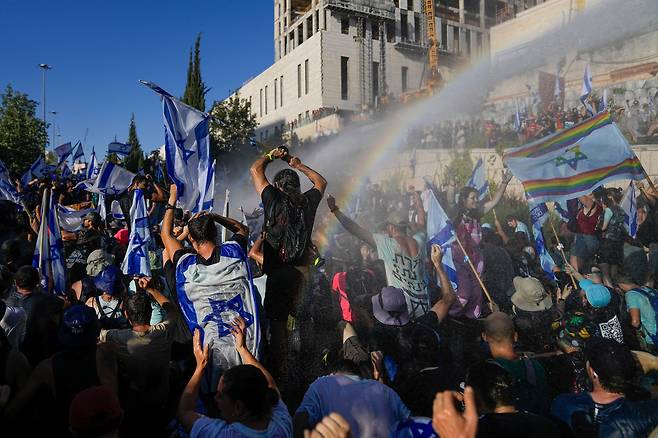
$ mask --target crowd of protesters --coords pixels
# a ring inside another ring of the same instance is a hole
[[[572,202],[570,219],[547,242],[557,264],[553,273],[542,270],[525,217],[510,216],[485,222],[506,201],[504,194],[512,175],[507,172],[489,202],[479,202],[475,189],[447,184],[440,190],[429,188],[449,213],[458,239],[446,248],[428,242],[426,192],[389,193],[375,183],[364,186],[357,205],[343,205],[327,192],[327,179],[280,147],[255,161],[251,168],[252,183],[263,205],[263,229],[251,230],[240,221],[204,211],[193,215],[176,208],[177,187],[155,183],[151,175],[137,175],[125,193],[105,198],[108,213],[117,205],[117,215],[86,214],[79,232],[62,232],[66,263],[66,292],[58,297],[31,264],[41,216],[39,205],[44,190],[52,190],[60,204],[83,208],[97,205],[98,199],[68,181],[36,180],[20,190],[25,210],[3,202],[0,284],[0,415],[4,436],[209,436],[334,437],[439,436],[443,438],[482,436],[648,436],[658,425],[658,401],[656,397],[658,291],[653,287],[658,273],[658,191],[642,185],[638,199],[638,232],[631,238],[623,225],[619,190],[607,187]],[[262,308],[250,316],[229,305],[230,321],[214,314],[192,326],[194,298],[187,288],[201,277],[240,275],[221,285],[234,288],[246,274],[264,273]],[[125,276],[120,268],[129,242],[133,193],[139,189],[147,200],[152,239],[148,252],[152,276]],[[211,323],[220,327],[226,341],[220,345],[207,342]],[[442,261],[450,249],[458,281],[453,285]],[[289,167],[268,178],[267,166],[279,158]],[[219,242],[216,223],[229,231],[226,242]],[[300,174],[308,179],[313,188],[302,193]],[[258,345],[251,334],[256,326],[265,334]],[[238,261],[249,256],[248,269]]]

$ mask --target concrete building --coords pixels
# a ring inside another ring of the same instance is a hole
[[[424,0],[274,0],[274,62],[272,66],[243,85],[236,93],[249,101],[259,123],[256,139],[264,140],[281,132],[294,131],[299,138],[307,138],[340,129],[342,121],[375,107],[383,96],[395,97],[405,92],[421,88],[426,80],[427,39]],[[468,60],[487,55],[489,43],[488,29],[507,15],[499,13],[515,9],[518,0],[450,0],[436,2],[436,24],[441,74],[446,79]]]
[[[606,47],[601,47],[585,52],[567,51],[563,59],[547,59],[545,66],[508,79],[497,86],[490,96],[492,106],[487,118],[503,117],[515,112],[515,100],[531,101],[527,84],[542,96],[542,103],[550,102],[554,92],[555,78],[558,73],[564,107],[575,107],[580,105],[579,96],[581,91],[583,75],[586,65],[590,65],[594,93],[600,97],[606,88],[608,98],[623,106],[628,102],[633,111],[642,111],[643,106],[651,106],[653,101],[658,95],[658,28],[654,27],[641,34]],[[490,55],[494,61],[498,58],[512,55],[517,51],[522,51],[529,42],[561,27],[568,26],[580,13],[586,13],[600,4],[602,0],[549,0],[516,13],[504,22],[490,28]],[[623,14],[622,3],[618,12]]]

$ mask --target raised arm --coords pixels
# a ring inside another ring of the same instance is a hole
[[[243,364],[251,365],[256,367],[262,372],[266,379],[270,388],[276,390],[278,393],[278,389],[274,379],[268,371],[253,355],[246,346],[245,339],[246,321],[238,315],[231,324],[230,330],[235,338],[235,343],[236,349],[242,360]]]
[[[258,159],[251,165],[250,171],[252,182],[255,189],[259,196],[261,196],[262,192],[270,183],[267,179],[265,172],[266,168],[274,159],[283,157],[286,153],[284,149],[276,148]]]
[[[503,173],[501,185],[495,194],[492,199],[484,204],[484,214],[485,214],[492,210],[499,203],[502,198],[509,183],[513,175],[507,168]]]
[[[441,299],[434,304],[430,310],[436,314],[439,321],[443,321],[447,315],[450,308],[456,300],[456,296],[454,290],[442,263],[444,253],[439,245],[434,244],[431,248],[431,260],[437,274],[437,276],[441,285],[442,295]]]
[[[327,198],[327,204],[330,210],[341,224],[348,232],[374,248],[377,247],[372,233],[360,226],[342,213],[336,205],[335,198],[330,195]]]
[[[175,204],[177,199],[177,188],[175,184],[172,184],[170,188],[170,193],[166,208],[161,230],[161,237],[166,251],[168,255],[169,259],[173,260],[173,257],[176,251],[182,249],[183,247],[182,243],[173,236],[173,228]]]
[[[209,354],[209,349],[208,345],[202,346],[201,338],[199,329],[195,329],[193,337],[193,349],[196,362],[196,367],[194,372],[184,390],[180,398],[178,406],[177,415],[179,420],[183,426],[188,432],[192,430],[193,424],[203,416],[195,411],[197,398],[198,400],[199,391],[205,368],[208,362]]]
[[[314,170],[302,163],[298,157],[292,157],[289,163],[290,167],[303,173],[307,176],[317,190],[324,194],[327,185],[327,181],[324,177]]]
[[[214,221],[218,223],[233,233],[238,234],[242,236],[247,237],[249,233],[248,227],[240,222],[234,219],[229,217],[225,217],[215,213],[209,213]]]

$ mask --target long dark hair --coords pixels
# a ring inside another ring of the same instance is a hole
[[[454,224],[461,222],[462,216],[466,215],[471,218],[478,220],[482,217],[482,213],[480,208],[470,209],[466,208],[465,203],[466,200],[471,193],[475,193],[477,196],[477,191],[474,187],[466,186],[461,188],[458,194],[456,213],[453,219]]]
[[[299,176],[293,169],[284,169],[276,173],[273,180],[274,185],[291,198],[296,203],[300,202],[302,197],[301,190],[301,186]]]

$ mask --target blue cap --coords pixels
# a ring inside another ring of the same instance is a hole
[[[608,288],[602,284],[598,284],[594,283],[590,280],[582,280],[578,283],[580,283],[581,288],[585,291],[586,297],[589,303],[595,308],[599,308],[607,306],[611,300],[611,294]]]
[[[112,295],[115,293],[117,280],[120,274],[120,270],[112,265],[107,267],[97,275],[94,279],[94,283],[97,289],[102,292]]]
[[[100,327],[95,310],[88,306],[80,304],[76,304],[69,307],[64,313],[60,325],[58,336],[60,343],[68,347],[78,347],[93,346],[100,332]]]

